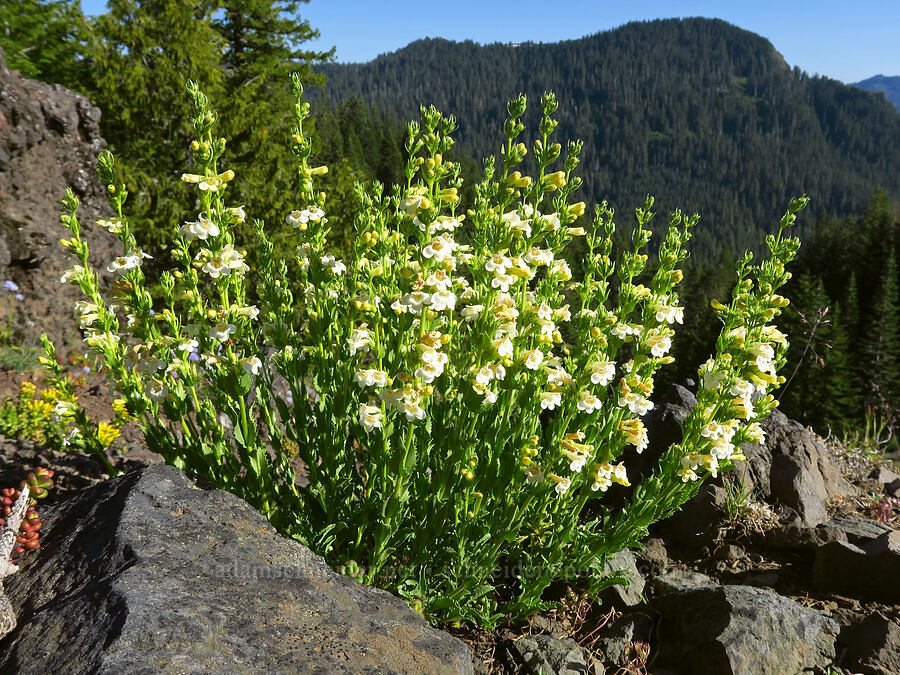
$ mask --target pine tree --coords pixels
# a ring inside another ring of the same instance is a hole
[[[900,402],[900,329],[900,307],[898,303],[897,266],[894,256],[889,259],[884,271],[883,284],[876,297],[870,319],[866,324],[863,333],[866,339],[863,350],[866,372],[866,378],[869,385],[868,402],[879,408],[886,405],[893,408]]]
[[[264,220],[271,227],[281,227],[286,212],[304,206],[293,203],[291,185],[296,182],[292,156],[288,150],[293,101],[290,89],[289,74],[297,71],[305,84],[323,85],[326,78],[313,71],[312,64],[330,60],[334,50],[316,51],[301,49],[302,44],[320,35],[297,15],[299,5],[309,1],[251,0],[225,0],[223,14],[212,24],[225,41],[221,65],[224,76],[224,96],[216,102],[220,115],[219,133],[228,139],[226,162],[240,173],[234,184],[233,199],[246,204],[252,217]]]
[[[78,0],[0,0],[0,37],[8,67],[19,71],[22,76],[50,83],[58,83],[77,91],[83,91],[88,77],[88,70],[83,42],[87,25]]]
[[[825,383],[824,372],[831,333],[830,300],[824,291],[823,283],[806,273],[793,279],[790,295],[791,302],[782,322],[782,330],[791,337],[786,371],[788,380],[778,395],[787,413],[809,425],[818,426],[824,420],[827,401],[831,394]]]
[[[822,406],[824,422],[836,430],[844,429],[863,417],[862,392],[854,380],[853,371],[852,345],[845,322],[848,320],[847,311],[838,303],[831,314],[831,324],[829,332],[830,346],[824,358],[825,366],[823,374],[822,390],[826,393]]]
[[[221,99],[225,79],[219,64],[224,42],[212,25],[212,17],[217,8],[217,0],[194,0],[183,2],[163,0],[110,0],[107,13],[93,20],[93,41],[90,48],[93,76],[91,98],[102,110],[101,131],[116,155],[131,196],[129,202],[131,216],[142,225],[136,232],[143,245],[161,244],[170,238],[172,225],[185,219],[189,195],[179,178],[187,167],[189,155],[191,104],[184,90],[187,80],[196,80],[213,101]]]

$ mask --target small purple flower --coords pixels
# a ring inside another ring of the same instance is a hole
[[[189,361],[196,362],[200,360],[200,358],[199,353],[197,348],[194,348],[191,352],[188,357]]]
[[[84,366],[82,369],[83,373],[86,375],[90,373],[91,371],[91,370],[90,366]]]
[[[17,293],[15,296],[17,300],[22,301],[24,300],[24,295],[20,293]]]
[[[6,280],[2,285],[5,290],[12,291],[14,292],[19,290],[19,286],[15,282],[11,280]]]

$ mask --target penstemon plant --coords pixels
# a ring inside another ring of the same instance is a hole
[[[683,320],[676,289],[696,218],[673,213],[652,274],[647,262],[653,199],[637,209],[630,247],[614,259],[614,212],[605,202],[586,223],[584,203],[571,203],[581,143],[553,143],[557,102],[551,93],[543,96],[539,136],[532,146],[536,176],[522,176],[525,96],[512,99],[499,160],[488,159],[470,211],[459,208],[460,168],[448,157],[456,120],[423,107],[421,124],[409,124],[405,181],[388,196],[380,185],[357,186],[356,236],[345,262],[329,252],[325,196],[315,185],[328,168],[311,164],[311,140],[304,127],[310,110],[294,77],[296,125],[290,147],[297,160],[300,187],[286,222],[297,231],[295,259],[279,260],[261,222],[254,222],[261,264],[252,274],[232,232],[247,214],[225,198],[235,172],[219,167],[226,141],[212,135],[217,116],[192,82],[195,172],[182,177],[198,189],[199,214],[174,230],[171,253],[177,268],[161,273],[161,297],[151,298],[130,223],[123,210],[127,194],[108,152],[100,157],[99,171],[117,216],[97,224],[119,235],[125,252],[108,266],[116,275],[113,305],[102,297],[76,214],[78,202],[69,191],[63,220],[73,237],[63,242],[81,261],[62,280],[79,285],[88,298],[76,308],[87,339],[140,424],[150,448],[181,469],[197,473],[255,505],[283,533],[303,541],[337,568],[359,580],[395,591],[432,620],[467,621],[491,628],[502,619],[519,620],[549,605],[542,597],[552,581],[571,581],[593,592],[622,579],[603,573],[608,556],[639,541],[651,523],[670,514],[695,492],[702,479],[732,466],[742,443],[763,438],[759,422],[777,404],[769,393],[778,383],[787,340],[771,323],[787,301],[776,294],[799,244],[784,234],[807,199],[793,201],[777,235],[767,238],[770,257],[757,266],[745,256],[730,304],[715,304],[723,325],[713,356],[700,370],[699,404],[684,424],[683,440],[663,453],[654,472],[632,488],[623,506],[604,508],[605,491],[614,483],[629,487],[628,461],[649,443],[641,417],[652,408],[653,374],[667,362],[674,326]],[[575,274],[565,256],[566,246],[583,236],[586,252]]]

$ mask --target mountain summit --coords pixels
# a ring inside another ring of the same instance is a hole
[[[883,97],[790,67],[767,39],[719,20],[695,18],[637,22],[577,40],[549,44],[489,45],[434,39],[421,40],[364,64],[331,64],[320,68],[330,78],[324,94],[333,102],[356,96],[403,119],[417,118],[419,104],[430,104],[459,118],[458,151],[479,158],[499,151],[506,100],[525,91],[530,103],[529,131],[535,133],[541,92],[554,90],[559,101],[557,140],[584,139],[581,174],[586,180],[581,197],[590,202],[606,198],[624,214],[653,193],[662,212],[678,207],[702,213],[709,242],[700,231],[696,244],[718,250],[724,245],[739,251],[775,224],[790,198],[805,192],[813,199],[811,213],[851,214],[860,212],[878,184],[894,198],[900,197],[900,116]]]
[[[850,85],[867,91],[884,93],[887,100],[900,110],[900,76],[885,76],[880,74],[858,82],[854,83]]]

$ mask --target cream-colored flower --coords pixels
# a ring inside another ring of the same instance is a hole
[[[383,426],[383,414],[380,408],[361,403],[359,406],[358,417],[358,421],[364,428],[367,433],[371,433],[374,428]]]
[[[236,330],[236,326],[233,324],[225,322],[220,322],[208,329],[208,337],[223,343],[229,339],[230,335],[234,334]]]

